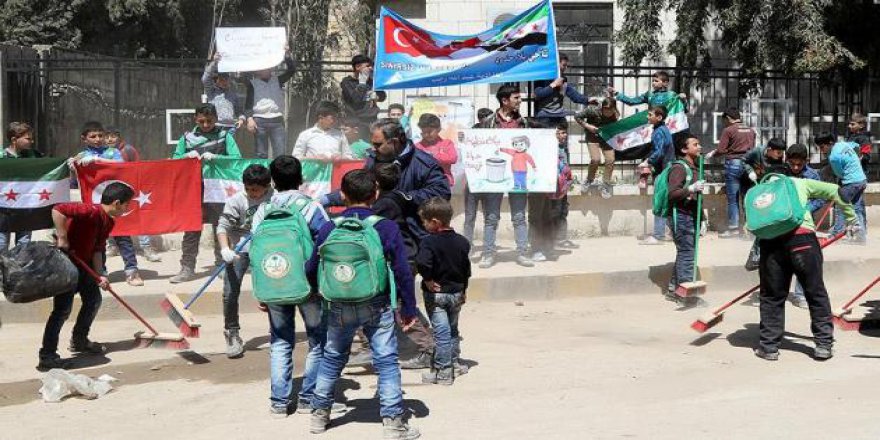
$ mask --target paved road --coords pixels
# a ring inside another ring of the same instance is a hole
[[[630,438],[650,439],[721,438],[875,439],[880,436],[877,371],[880,360],[880,333],[838,333],[836,358],[822,363],[810,359],[809,324],[804,310],[788,308],[788,336],[779,362],[766,362],[751,355],[757,332],[757,308],[734,306],[714,332],[700,337],[688,325],[706,309],[679,310],[656,295],[647,294],[545,301],[467,303],[462,317],[463,357],[471,361],[473,370],[450,387],[419,385],[417,372],[403,372],[406,404],[426,439],[597,439]],[[202,439],[310,438],[307,416],[295,415],[281,421],[268,416],[268,369],[265,316],[250,312],[243,317],[243,333],[250,349],[242,360],[227,360],[222,354],[221,319],[217,316],[204,317],[203,337],[193,341],[192,352],[178,353],[153,349],[125,350],[127,338],[139,327],[130,321],[98,321],[93,335],[118,349],[104,357],[79,359],[80,372],[96,377],[106,372],[119,378],[116,391],[97,400],[70,399],[58,404],[42,403],[37,395],[39,374],[33,370],[41,329],[38,324],[10,324],[0,329],[0,439],[46,438],[133,439],[177,438]],[[375,399],[375,375],[346,374],[341,389],[353,410],[335,420],[331,430],[315,439],[381,438]],[[713,291],[708,299],[716,301],[732,292]],[[297,346],[299,373],[303,347]]]

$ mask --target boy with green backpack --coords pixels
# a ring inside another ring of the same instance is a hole
[[[270,414],[277,418],[284,418],[290,413],[293,384],[293,352],[296,340],[295,315],[298,307],[304,325],[309,345],[304,368],[303,379],[296,407],[297,413],[310,413],[318,371],[321,364],[326,336],[326,322],[321,300],[306,279],[304,262],[312,253],[314,239],[322,227],[329,222],[329,217],[320,204],[312,200],[298,190],[303,181],[301,161],[289,155],[281,155],[272,161],[269,168],[275,191],[269,202],[261,205],[254,215],[252,229],[253,241],[250,252],[255,297],[265,305],[270,321]],[[334,410],[342,410],[344,405],[334,404]]]
[[[676,160],[669,165],[655,180],[654,206],[653,211],[655,217],[666,218],[672,228],[676,254],[672,276],[664,295],[667,300],[680,303],[684,300],[675,293],[677,287],[682,283],[692,281],[694,277],[695,242],[697,230],[696,220],[698,208],[697,195],[703,192],[705,184],[704,180],[698,180],[696,162],[700,158],[701,150],[700,140],[690,134],[681,138],[675,149]]]
[[[848,232],[853,236],[859,233],[859,223],[852,205],[841,198],[837,185],[816,180],[793,178],[780,174],[771,173],[763,177],[759,184],[748,192],[744,203],[746,210],[746,228],[758,238],[760,253],[760,307],[759,346],[753,350],[755,355],[765,360],[774,361],[779,359],[779,346],[784,336],[784,308],[793,275],[802,286],[810,313],[811,327],[816,345],[812,356],[817,360],[826,360],[833,357],[833,334],[832,315],[829,298],[823,280],[823,256],[816,234],[811,212],[805,208],[811,199],[823,200],[841,208],[846,219]]]
[[[306,265],[306,272],[310,281],[328,303],[327,340],[312,403],[313,410],[310,429],[311,433],[324,433],[329,424],[336,383],[349,357],[351,343],[356,330],[362,327],[372,349],[373,365],[378,374],[378,392],[385,439],[417,439],[420,434],[403,420],[404,413],[397,340],[395,332],[395,312],[398,294],[403,303],[400,312],[401,326],[405,331],[413,324],[417,315],[413,278],[407,259],[407,251],[397,224],[376,215],[370,207],[378,195],[377,183],[369,171],[361,169],[348,172],[342,179],[341,194],[347,208],[340,217],[322,227],[318,234],[312,254]]]

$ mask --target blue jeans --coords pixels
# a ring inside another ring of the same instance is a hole
[[[427,313],[431,321],[436,345],[433,362],[433,368],[439,370],[451,368],[454,360],[458,358],[460,352],[458,322],[460,311],[463,304],[464,296],[463,292],[449,293],[443,293],[423,292],[423,296]]]
[[[743,163],[741,159],[727,159],[724,164],[724,170],[725,186],[727,201],[728,230],[738,230],[740,225],[739,218],[739,209],[740,211],[739,199],[741,191],[741,179],[744,173]]]
[[[519,190],[523,191],[527,190],[527,171],[513,171],[514,183],[514,190]]]
[[[667,219],[663,217],[659,216],[654,216],[653,225],[653,231],[652,235],[658,240],[664,240],[666,236],[667,223]]]
[[[673,227],[673,236],[676,249],[676,258],[674,264],[673,272],[667,289],[670,293],[675,291],[678,285],[685,282],[690,282],[694,280],[695,238],[695,217],[678,210],[677,217],[674,221],[672,215],[667,219]]]
[[[483,233],[483,242],[484,244],[483,255],[494,255],[496,251],[496,238],[497,230],[500,219],[501,204],[503,199],[503,194],[497,193],[472,193],[466,189],[465,198],[465,216],[464,235],[469,241],[473,241],[474,227],[478,205],[482,204],[484,224]]]
[[[46,324],[42,340],[42,347],[39,352],[40,359],[58,357],[57,352],[60,332],[65,322],[71,313],[75,294],[79,292],[82,304],[72,331],[72,341],[82,342],[87,340],[90,328],[96,317],[102,302],[102,296],[98,286],[94,279],[80,268],[77,291],[53,297],[53,307]]]
[[[519,254],[526,254],[528,247],[527,203],[527,193],[508,193],[508,200],[514,232],[516,247]]]
[[[302,384],[298,397],[301,402],[311,403],[314,393],[318,372],[322,361],[327,332],[326,319],[322,306],[322,301],[317,295],[299,306],[291,305],[268,305],[270,328],[270,366],[271,388],[270,404],[277,408],[287,408],[290,404],[293,388],[293,353],[295,345],[295,309],[298,307],[304,324],[309,345],[309,350],[306,357]]]
[[[270,142],[274,158],[284,154],[290,154],[287,150],[287,135],[282,118],[262,119],[264,118],[254,117],[257,126],[255,136],[255,153],[257,158],[268,158],[269,154]]]
[[[233,262],[226,265],[224,281],[223,298],[224,328],[227,330],[240,330],[239,317],[239,299],[241,291],[241,286],[243,278],[249,267],[249,257],[247,253],[240,253],[238,257]]]
[[[112,239],[116,244],[119,250],[119,253],[123,260],[126,275],[130,275],[138,270],[138,266],[135,247],[132,238],[129,236],[117,236]]]
[[[22,245],[30,242],[31,238],[32,231],[26,231],[22,232],[16,232],[15,234],[16,238],[14,242],[11,239],[12,233],[0,232],[0,252],[4,251],[8,249],[17,245]]]
[[[867,238],[866,212],[863,195],[867,184],[866,182],[860,182],[840,186],[838,192],[840,196],[844,201],[852,204],[856,214],[860,228],[859,236],[856,238],[860,241],[865,241]],[[835,221],[832,230],[832,234],[837,234],[841,232],[845,225],[845,220],[841,209],[835,206]]]
[[[389,298],[383,295],[366,302],[356,303],[329,303],[327,340],[324,350],[324,357],[319,370],[312,406],[317,409],[329,409],[334,401],[335,385],[349,358],[351,344],[355,331],[362,327],[372,351],[373,365],[378,374],[378,391],[381,417],[398,417],[404,413],[401,383],[401,374],[398,361],[398,343],[395,332],[395,320],[393,311],[389,306]]]

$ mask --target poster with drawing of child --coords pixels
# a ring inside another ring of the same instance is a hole
[[[555,192],[557,183],[558,142],[553,129],[467,129],[460,131],[458,142],[461,163],[464,167],[469,189],[473,193],[532,192]]]

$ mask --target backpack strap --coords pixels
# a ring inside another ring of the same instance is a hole
[[[386,265],[388,273],[388,277],[390,301],[390,306],[393,310],[397,310],[398,308],[397,288],[395,280],[394,273],[389,260],[386,255]],[[365,224],[367,224],[375,228],[375,225],[386,218],[376,215],[372,215],[363,220]]]
[[[384,220],[385,220],[385,218],[377,215],[372,215],[363,220],[365,224],[367,224],[375,228],[375,226],[379,221]]]

